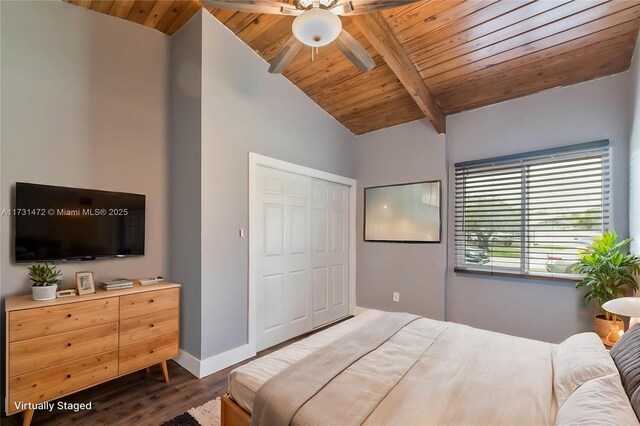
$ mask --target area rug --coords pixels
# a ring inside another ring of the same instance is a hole
[[[221,405],[220,396],[203,405],[193,408],[182,414],[162,424],[162,426],[220,426],[221,422],[220,416],[221,412]]]

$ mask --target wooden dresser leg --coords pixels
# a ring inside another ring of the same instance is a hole
[[[163,361],[161,364],[163,374],[165,382],[168,383],[169,383],[169,375],[168,370],[167,361]]]
[[[34,410],[32,409],[28,409],[23,412],[23,426],[30,426],[34,414]]]

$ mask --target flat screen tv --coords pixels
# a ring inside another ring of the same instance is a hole
[[[145,237],[145,195],[53,186],[18,182],[15,191],[15,208],[12,212],[14,219],[14,253],[16,262],[80,260],[92,260],[98,258],[136,256],[144,255]]]

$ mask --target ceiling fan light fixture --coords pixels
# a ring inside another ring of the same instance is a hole
[[[337,39],[341,32],[342,28],[342,23],[339,17],[328,10],[316,8],[316,9],[307,10],[296,18],[293,23],[292,28],[293,33],[297,40],[308,46],[315,47],[320,47],[325,46]]]

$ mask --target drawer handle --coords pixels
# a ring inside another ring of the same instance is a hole
[[[154,324],[150,324],[150,327],[153,328],[154,326]]]
[[[153,303],[154,301],[154,299],[150,299],[150,303]]]
[[[72,316],[72,315],[70,312],[68,315],[67,313],[67,318],[71,318]]]
[[[153,354],[154,352],[154,350],[150,350],[150,354]]]
[[[69,373],[66,377],[68,378],[66,379],[70,379],[71,377],[71,376]]]
[[[71,347],[72,345],[72,344],[70,341],[68,344],[67,342],[67,347]]]

